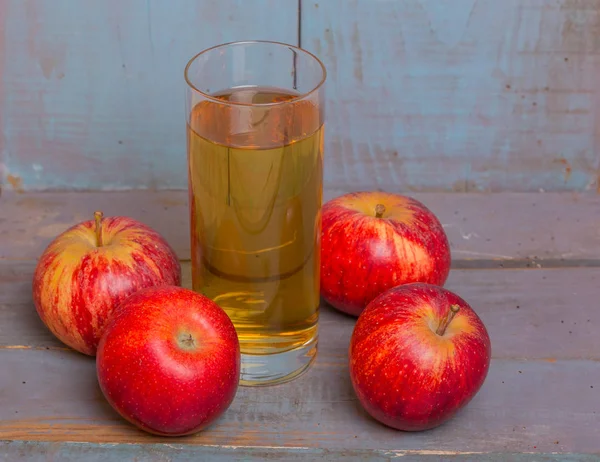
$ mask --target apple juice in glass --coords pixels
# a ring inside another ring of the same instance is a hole
[[[241,385],[262,385],[280,383],[294,378],[309,367],[316,355],[319,296],[320,239],[323,169],[323,106],[325,69],[318,59],[304,50],[282,43],[253,41],[224,44],[204,51],[190,60],[184,72],[188,86],[187,111],[188,174],[193,289],[211,298],[225,310],[234,323],[239,337],[242,355]]]

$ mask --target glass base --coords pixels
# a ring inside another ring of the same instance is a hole
[[[303,373],[307,371],[316,358],[317,350],[317,338],[316,336],[308,342],[300,347],[277,354],[259,355],[241,354],[241,373],[240,386],[265,386],[281,384],[292,380],[298,377]]]

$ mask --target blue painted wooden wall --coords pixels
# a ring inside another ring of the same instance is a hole
[[[326,180],[330,186],[401,187],[407,190],[490,191],[505,190],[563,190],[600,191],[600,0],[180,0],[168,2],[163,0],[0,0],[0,177],[6,189],[74,189],[186,188],[183,67],[190,56],[209,46],[237,39],[271,39],[300,45],[321,56],[328,69]]]

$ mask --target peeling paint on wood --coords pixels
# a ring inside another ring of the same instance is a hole
[[[8,184],[14,191],[19,192],[23,192],[23,183],[22,178],[16,176],[9,173],[9,174],[6,175],[6,180]]]
[[[334,184],[396,184],[407,190],[486,191],[510,190],[514,191],[563,190],[595,191],[599,188],[600,162],[600,54],[600,3],[563,0],[458,0],[450,2],[434,0],[399,1],[335,0],[324,2],[303,0],[302,34],[303,46],[321,56],[329,70],[326,166],[327,179]]]
[[[107,1],[88,4],[71,0],[42,1],[7,0],[0,2],[0,164],[5,163],[3,178],[22,178],[22,189],[159,189],[186,188],[183,67],[187,59],[200,49],[228,40],[261,38],[296,43],[300,36],[303,47],[318,54],[328,67],[325,181],[333,187],[352,185],[397,185],[409,191],[600,191],[600,3],[594,0],[467,0],[443,1],[300,0],[270,0],[240,1],[185,0],[169,4],[156,0]]]
[[[81,2],[77,0],[1,0],[0,5],[0,67],[0,115],[0,159],[9,174],[22,179],[22,187],[28,190],[44,188],[90,189],[166,188],[185,187],[187,179],[186,168],[184,89],[183,71],[188,59],[205,48],[231,40],[266,39],[295,43],[298,29],[297,0],[212,1],[182,0],[175,2],[148,0]]]

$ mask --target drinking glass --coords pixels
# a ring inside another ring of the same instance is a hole
[[[317,354],[319,299],[320,239],[323,170],[324,102],[325,68],[317,57],[297,47],[283,43],[260,41],[246,41],[219,45],[201,52],[190,60],[185,69],[187,87],[187,155],[193,289],[211,298],[227,312],[237,330],[242,354],[241,385],[267,385],[291,380],[309,367]]]

